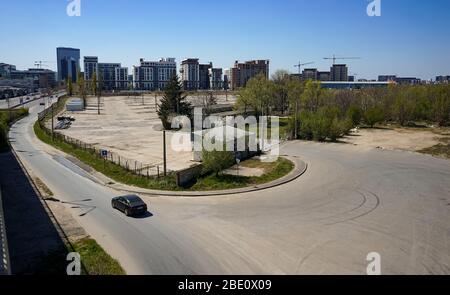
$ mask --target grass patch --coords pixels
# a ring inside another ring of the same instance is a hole
[[[9,147],[8,142],[8,137],[9,125],[15,121],[19,119],[28,115],[28,109],[24,108],[19,108],[21,109],[12,109],[11,111],[7,110],[0,110],[0,152],[8,151]]]
[[[125,275],[125,272],[119,263],[103,250],[103,249],[95,240],[88,238],[72,243],[73,249],[72,251],[79,253],[81,257],[81,262],[83,263],[85,270],[83,270],[83,274],[92,275]]]
[[[280,178],[290,173],[294,168],[294,164],[290,161],[280,157],[276,162],[270,163],[264,163],[254,159],[247,160],[241,163],[241,166],[252,168],[264,168],[265,174],[259,177],[250,177],[230,175],[221,174],[217,176],[214,174],[198,179],[197,183],[192,186],[189,190],[196,191],[221,190],[247,187],[270,182]]]
[[[445,138],[440,140],[443,142],[431,147],[423,149],[419,151],[420,153],[429,154],[434,156],[443,158],[450,159],[450,140],[449,138]]]

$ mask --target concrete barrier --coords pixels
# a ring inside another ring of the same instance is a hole
[[[8,246],[6,233],[6,229],[4,215],[2,199],[2,194],[1,185],[0,188],[0,275],[10,275],[11,273],[9,255],[8,250]]]

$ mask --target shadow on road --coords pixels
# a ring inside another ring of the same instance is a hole
[[[0,153],[0,184],[2,191],[2,196],[7,237],[9,249],[11,268],[13,274],[46,274],[65,273],[66,257],[67,252],[65,244],[48,214],[45,205],[36,193],[21,167],[14,156],[11,152]]]
[[[142,219],[149,218],[155,216],[152,213],[147,211],[148,212],[146,212],[143,214],[138,215],[134,216],[133,217],[133,218],[138,219]]]

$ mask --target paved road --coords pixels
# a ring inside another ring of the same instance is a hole
[[[349,145],[290,142],[282,148],[282,153],[300,157],[309,164],[308,172],[297,180],[281,187],[242,195],[195,198],[147,197],[152,216],[136,219],[128,218],[110,209],[110,198],[120,193],[104,187],[85,177],[80,170],[54,152],[44,152],[47,148],[35,139],[31,127],[40,106],[31,108],[31,115],[12,128],[13,145],[33,172],[46,183],[59,199],[73,204],[66,206],[91,235],[112,255],[118,259],[130,274],[366,274],[366,255],[371,252],[378,252],[381,256],[382,273],[387,274],[450,274],[450,162],[412,153],[360,149]]]

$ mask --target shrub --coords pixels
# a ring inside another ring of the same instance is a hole
[[[233,152],[225,151],[219,151],[215,150],[211,151],[203,150],[202,155],[203,173],[213,173],[217,176],[221,171],[230,167],[235,163],[235,157]]]
[[[369,108],[368,108],[364,114],[364,119],[366,124],[367,124],[372,128],[378,123],[383,121],[384,119],[384,112],[382,108],[377,106]]]

